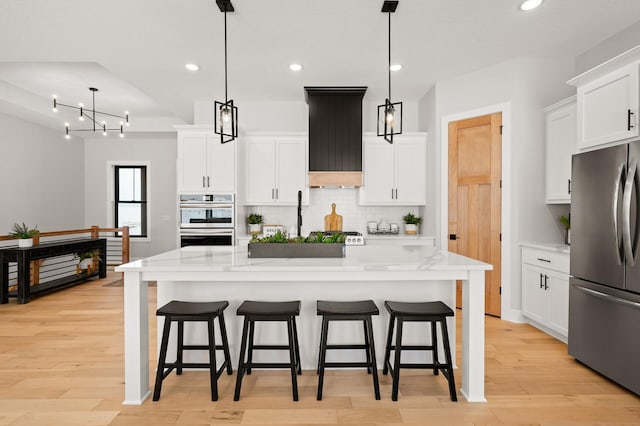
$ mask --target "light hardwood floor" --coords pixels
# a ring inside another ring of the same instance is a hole
[[[147,401],[141,406],[123,406],[123,335],[122,286],[108,284],[120,278],[119,274],[111,273],[107,279],[87,283],[35,299],[27,305],[17,305],[14,298],[0,308],[0,425],[167,425],[258,424],[317,425],[343,424],[376,425],[437,425],[542,424],[546,425],[597,424],[640,424],[640,398],[584,367],[567,355],[567,346],[527,325],[514,324],[486,317],[486,403],[450,402],[444,379],[421,371],[403,370],[398,403],[390,401],[391,385],[389,377],[381,376],[381,401],[374,400],[370,377],[363,371],[329,372],[325,380],[324,401],[315,400],[317,378],[314,371],[304,371],[300,380],[300,402],[291,401],[290,380],[287,371],[257,371],[245,379],[241,401],[233,402],[234,376],[222,376],[220,382],[220,401],[211,403],[207,373],[203,371],[185,371],[182,377],[171,376],[166,378],[160,402]],[[155,313],[155,292],[151,290],[150,317]],[[155,345],[155,321],[152,321],[152,340]],[[227,321],[234,321],[233,313],[227,312]]]

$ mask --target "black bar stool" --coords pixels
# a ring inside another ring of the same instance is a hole
[[[317,315],[322,315],[322,323],[318,369],[319,378],[318,385],[317,400],[322,400],[322,396],[324,373],[325,367],[334,368],[366,367],[369,374],[373,375],[374,392],[376,400],[380,400],[380,395],[372,327],[372,315],[378,315],[379,311],[373,300],[363,301],[317,301]],[[330,321],[363,321],[365,344],[351,344],[327,345],[328,330]],[[366,353],[366,362],[326,362],[326,351],[335,349],[364,349]]]
[[[240,397],[242,380],[245,373],[251,374],[251,368],[290,368],[292,386],[293,400],[298,401],[297,375],[301,374],[300,354],[295,317],[299,315],[300,309],[300,301],[276,302],[245,301],[237,308],[237,315],[244,316],[244,321],[234,400],[238,401]],[[288,339],[288,345],[254,345],[254,335],[255,323],[259,321],[283,321],[287,323]],[[253,350],[288,350],[290,363],[259,363],[253,362]]]
[[[448,382],[451,401],[457,401],[451,353],[446,321],[446,317],[454,316],[454,312],[445,304],[441,301],[429,302],[403,302],[385,301],[385,306],[390,314],[390,319],[387,338],[383,374],[386,375],[390,369],[393,378],[392,395],[392,400],[397,401],[399,384],[400,368],[433,369],[434,375],[438,375],[440,369]],[[431,334],[432,338],[431,345],[402,345],[403,322],[429,322],[431,327]],[[432,352],[433,362],[429,364],[409,363],[411,364],[401,364],[401,350],[424,350]],[[438,359],[437,336],[436,323],[440,322],[446,362],[441,364]],[[396,343],[392,346],[392,340],[394,324],[397,318],[396,337]],[[393,367],[390,362],[390,353],[393,349],[395,357]]]
[[[210,373],[211,393],[211,401],[218,401],[218,395],[217,380],[226,367],[228,376],[232,374],[232,367],[223,312],[229,304],[227,301],[205,302],[191,302],[171,301],[157,310],[156,315],[165,317],[159,358],[154,389],[153,400],[158,401],[160,397],[162,382],[175,367],[177,375],[181,375],[183,368],[209,368]],[[183,345],[184,321],[202,321],[208,323],[208,345]],[[166,363],[167,350],[171,324],[174,320],[178,325],[177,354],[176,363]],[[183,363],[183,350],[209,350],[209,363]],[[222,342],[222,346],[216,347],[214,328],[214,320],[217,316],[218,319]],[[223,350],[225,361],[217,371],[215,350]]]

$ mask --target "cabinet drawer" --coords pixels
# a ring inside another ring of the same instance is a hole
[[[569,254],[532,248],[522,247],[522,262],[548,269],[568,274],[569,272]]]

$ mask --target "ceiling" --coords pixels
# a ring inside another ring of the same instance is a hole
[[[52,127],[60,128],[60,119],[51,113],[51,95],[55,93],[63,104],[91,103],[90,86],[99,88],[95,108],[114,113],[130,110],[133,128],[136,120],[193,123],[193,102],[224,98],[224,70],[223,17],[214,0],[1,0],[0,5],[0,110]],[[402,0],[392,18],[392,61],[405,67],[392,75],[392,100],[417,101],[439,80],[450,78],[518,56],[577,56],[640,19],[640,0],[546,0],[540,8],[526,14],[518,10],[519,0]],[[380,12],[383,0],[232,0],[236,12],[228,14],[229,72],[229,95],[239,106],[248,101],[304,101],[303,86],[342,85],[369,86],[365,101],[383,102],[387,91],[387,15]],[[300,62],[305,68],[296,74],[288,70],[289,63]],[[185,70],[185,63],[196,63],[202,68],[197,73]]]

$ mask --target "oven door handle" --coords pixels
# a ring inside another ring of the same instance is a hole
[[[227,209],[232,209],[234,205],[222,204],[181,204],[180,207],[182,209],[218,209],[222,208]]]
[[[204,229],[200,228],[196,229],[184,229],[184,228],[180,230],[180,236],[233,236],[234,231],[231,229]]]

